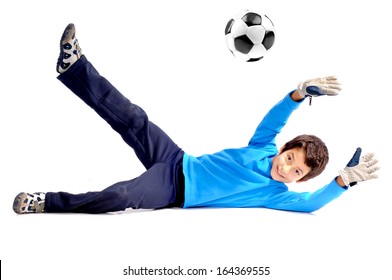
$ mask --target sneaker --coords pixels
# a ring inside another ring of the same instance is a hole
[[[44,192],[40,192],[30,193],[20,192],[15,198],[13,205],[13,209],[16,213],[20,214],[31,213],[40,213],[44,212],[45,200],[45,194]]]
[[[63,73],[77,61],[82,55],[82,51],[75,36],[76,30],[74,24],[70,23],[64,31],[60,41],[60,54],[57,63],[56,69],[59,74]]]

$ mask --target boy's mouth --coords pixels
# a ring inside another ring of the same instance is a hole
[[[280,168],[278,167],[277,166],[277,171],[278,175],[282,177],[283,178],[285,178],[282,173]]]

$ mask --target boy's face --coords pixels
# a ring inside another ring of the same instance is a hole
[[[291,183],[299,180],[305,176],[312,169],[305,164],[305,151],[301,148],[294,148],[281,153],[273,158],[272,163],[271,176],[274,180],[285,183]]]

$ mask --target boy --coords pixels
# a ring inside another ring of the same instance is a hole
[[[32,193],[20,193],[15,198],[13,208],[16,213],[68,212],[83,213],[101,213],[119,211],[131,208],[157,209],[171,207],[262,207],[285,210],[307,212],[315,211],[339,196],[351,186],[360,181],[376,178],[377,160],[373,158],[374,154],[368,154],[360,158],[361,149],[357,150],[349,164],[328,184],[314,193],[298,193],[289,191],[285,183],[306,181],[319,175],[324,169],[329,160],[327,147],[318,137],[311,135],[301,135],[286,143],[279,152],[276,147],[275,138],[287,121],[292,112],[299,106],[306,97],[310,98],[323,95],[337,95],[342,88],[335,76],[309,80],[300,84],[297,90],[291,92],[287,95],[266,114],[247,146],[239,149],[227,149],[217,153],[195,157],[186,153],[173,142],[162,130],[149,120],[145,112],[126,98],[102,76],[96,70],[82,53],[75,35],[75,26],[69,23],[64,32],[60,42],[60,55],[57,63],[58,79],[93,109],[117,131],[128,145],[132,147],[146,170],[141,176],[131,180],[117,183],[101,191],[78,194],[72,194],[64,192]]]

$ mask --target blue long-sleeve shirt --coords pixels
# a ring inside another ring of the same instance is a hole
[[[313,193],[307,192],[301,193],[290,191],[284,183],[273,180],[270,174],[272,166],[272,158],[278,154],[275,138],[282,129],[293,111],[298,108],[301,103],[292,100],[289,93],[268,112],[259,125],[249,143],[246,147],[235,149],[228,149],[212,154],[207,154],[197,157],[192,156],[186,153],[183,159],[183,170],[185,178],[185,197],[184,208],[195,207],[263,207],[284,210],[310,212],[317,210],[342,194],[346,190],[339,186],[334,179],[327,185]]]

